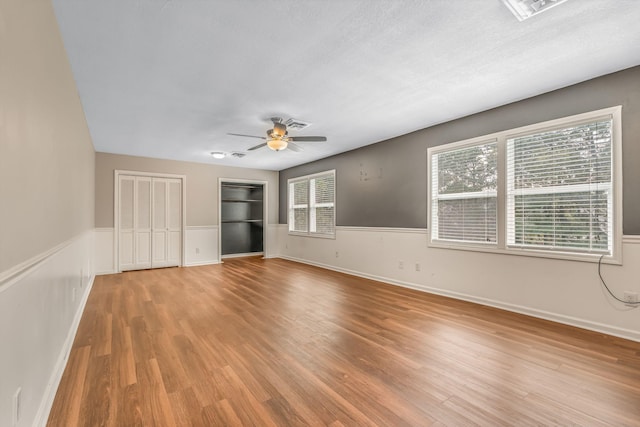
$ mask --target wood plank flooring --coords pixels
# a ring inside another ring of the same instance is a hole
[[[245,258],[228,260],[222,265],[142,271],[96,277],[48,422],[49,426],[469,426],[640,426],[640,344],[617,338],[460,301],[432,295],[278,259]]]

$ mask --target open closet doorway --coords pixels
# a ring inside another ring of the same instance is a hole
[[[267,183],[263,181],[254,181],[219,178],[219,251],[221,259],[233,257],[264,255],[266,244],[266,224],[267,212],[266,208],[267,192]]]

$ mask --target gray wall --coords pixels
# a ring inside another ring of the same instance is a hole
[[[218,224],[218,178],[230,178],[263,181],[268,181],[268,197],[267,201],[268,215],[268,223],[273,224],[277,223],[278,194],[278,172],[206,164],[102,153],[96,153],[95,202],[95,221],[96,227],[114,227],[114,170],[121,170],[186,175],[186,226],[209,226]]]
[[[336,168],[336,193],[337,226],[427,228],[427,148],[558,118],[622,104],[623,156],[623,234],[640,234],[640,120],[640,67],[635,67],[555,91],[425,129],[338,155],[285,170],[280,172],[280,199],[279,222],[287,222],[287,179]]]

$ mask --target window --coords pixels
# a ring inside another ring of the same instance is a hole
[[[512,246],[603,253],[611,254],[610,237],[612,233],[610,218],[612,209],[611,131],[612,120],[608,118],[574,126],[507,139],[507,245]]]
[[[296,178],[288,180],[289,232],[293,234],[302,234],[321,237],[334,237],[335,233],[335,170]]]
[[[289,231],[301,232],[304,233],[308,232],[309,193],[308,188],[309,181],[305,179],[300,181],[289,182]]]
[[[429,149],[430,185],[430,242],[432,246],[462,248],[586,260],[596,259],[603,254],[619,262],[621,243],[621,199],[620,195],[621,167],[620,106],[494,134]]]
[[[432,219],[432,238],[439,240],[488,243],[496,243],[497,211],[497,143],[493,141],[432,155]]]

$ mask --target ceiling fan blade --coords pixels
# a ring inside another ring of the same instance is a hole
[[[248,149],[248,151],[252,151],[263,147],[267,145],[266,141],[265,143],[260,144],[252,147]]]
[[[298,136],[294,137],[288,137],[289,142],[290,141],[301,142],[322,142],[327,141],[327,138],[323,136]]]
[[[234,136],[247,137],[261,139],[266,140],[266,137],[257,136],[251,135],[242,134],[232,133],[227,133],[227,135]]]
[[[302,147],[292,142],[288,142],[287,148],[295,152],[299,152],[304,151]]]

